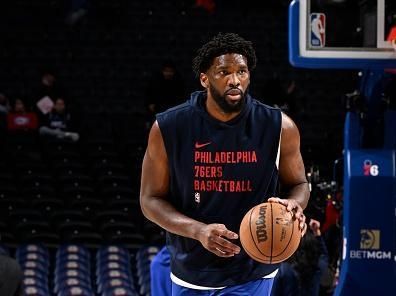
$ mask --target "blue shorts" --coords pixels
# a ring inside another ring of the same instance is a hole
[[[170,276],[170,255],[165,246],[163,247],[152,260],[151,265],[151,295],[156,296],[198,296],[270,296],[274,278],[265,278],[254,281],[252,281],[239,285],[229,286],[222,289],[204,290],[199,290],[187,288],[178,285],[172,282]]]
[[[150,266],[151,284],[151,296],[172,296],[171,290],[172,286],[170,276],[170,255],[166,248],[167,247],[163,247],[156,255],[153,259]]]
[[[255,281],[251,281],[240,285],[229,286],[222,289],[206,290],[198,290],[186,288],[178,285],[172,282],[172,296],[270,296],[274,278],[264,278]]]

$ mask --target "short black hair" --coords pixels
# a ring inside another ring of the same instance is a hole
[[[202,46],[197,52],[197,56],[193,59],[193,63],[192,67],[194,72],[197,77],[199,77],[200,73],[205,73],[210,67],[212,63],[214,58],[228,53],[235,53],[240,54],[247,58],[249,70],[253,70],[256,65],[257,58],[251,41],[247,41],[237,34],[233,33],[219,33],[209,41]]]

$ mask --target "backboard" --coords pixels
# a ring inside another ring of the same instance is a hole
[[[292,65],[297,67],[314,68],[396,68],[396,50],[392,45],[391,39],[396,40],[396,0],[293,0],[289,7],[289,59]]]

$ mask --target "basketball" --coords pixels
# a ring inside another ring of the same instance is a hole
[[[240,240],[243,248],[250,257],[255,260],[262,263],[269,264],[279,263],[289,258],[298,248],[301,238],[301,232],[298,226],[299,222],[287,209],[284,205],[277,203],[272,203],[268,202],[259,204],[248,211],[245,215],[240,225]]]

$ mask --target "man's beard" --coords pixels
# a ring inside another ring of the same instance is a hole
[[[241,99],[233,104],[226,99],[227,92],[226,91],[223,95],[216,89],[211,85],[209,85],[210,93],[211,91],[212,96],[217,104],[224,113],[233,113],[238,112],[242,110],[246,103],[246,95],[247,91],[244,92],[239,89],[235,88],[230,90],[236,90],[240,91]]]

